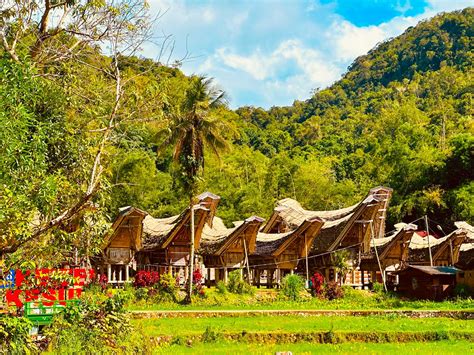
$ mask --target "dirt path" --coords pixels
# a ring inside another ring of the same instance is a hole
[[[158,318],[189,317],[193,318],[202,317],[228,317],[259,316],[263,315],[274,316],[299,315],[302,316],[374,316],[393,315],[404,316],[412,318],[432,318],[441,317],[461,319],[474,319],[474,311],[452,310],[453,311],[441,310],[168,310],[145,310],[141,311],[131,311],[133,318],[139,319],[150,318]]]

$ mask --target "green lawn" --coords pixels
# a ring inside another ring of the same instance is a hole
[[[416,343],[388,343],[382,344],[368,343],[347,343],[334,345],[330,344],[312,344],[308,343],[288,344],[249,344],[234,342],[219,342],[210,344],[202,343],[194,344],[190,346],[182,345],[174,345],[156,348],[154,354],[263,354],[274,354],[278,351],[290,351],[294,354],[311,354],[315,353],[322,354],[338,353],[349,354],[418,354],[468,354],[474,352],[474,345],[467,341],[440,341],[438,342]]]
[[[473,299],[462,299],[450,301],[438,302],[418,300],[404,300],[394,296],[379,294],[368,291],[346,289],[346,296],[342,299],[330,301],[308,296],[298,302],[282,300],[276,290],[262,290],[253,295],[220,294],[214,289],[206,289],[206,298],[195,298],[192,305],[184,305],[174,302],[168,302],[149,300],[134,301],[126,307],[130,310],[259,310],[263,309],[268,310],[369,310],[456,310],[474,311],[474,303]]]
[[[368,316],[364,317],[354,316],[277,316],[265,315],[263,316],[216,317],[188,318],[166,318],[133,320],[133,324],[141,326],[146,334],[151,336],[168,335],[195,335],[202,334],[209,327],[213,330],[220,333],[240,333],[244,331],[251,333],[256,332],[275,333],[282,332],[303,333],[327,331],[342,332],[403,332],[434,331],[438,332],[449,331],[474,332],[474,320],[462,320],[447,318],[411,318],[395,316]]]

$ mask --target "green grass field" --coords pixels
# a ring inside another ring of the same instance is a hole
[[[146,334],[151,336],[168,335],[194,335],[201,334],[209,327],[218,333],[260,332],[271,333],[286,332],[303,333],[324,331],[351,332],[357,331],[372,332],[403,332],[434,331],[438,332],[445,331],[451,331],[474,332],[474,320],[462,320],[447,318],[411,318],[395,316],[369,316],[365,317],[349,316],[277,316],[265,315],[263,316],[219,317],[185,318],[169,318],[133,320],[134,324],[143,327]]]
[[[467,341],[438,341],[440,342],[414,343],[390,343],[384,344],[364,343],[324,344],[312,344],[308,343],[288,344],[249,344],[234,342],[219,342],[211,344],[202,343],[194,344],[190,346],[184,345],[173,345],[156,348],[154,354],[263,354],[274,354],[278,351],[290,351],[294,354],[328,354],[332,353],[353,354],[417,354],[468,354],[474,352],[474,345]]]
[[[128,310],[263,310],[378,310],[469,310],[474,311],[474,299],[463,299],[439,302],[420,300],[407,300],[394,296],[347,288],[345,298],[329,301],[308,296],[299,301],[292,301],[280,299],[277,290],[260,290],[254,295],[237,295],[229,293],[221,294],[214,288],[206,289],[206,298],[195,297],[192,305],[185,305],[171,301],[165,302],[143,301],[135,301],[127,306]]]

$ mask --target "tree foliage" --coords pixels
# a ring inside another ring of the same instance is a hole
[[[367,54],[356,59],[342,78],[327,89],[315,91],[311,98],[288,107],[257,108],[244,106],[232,112],[222,101],[223,97],[207,78],[196,76],[187,77],[177,68],[134,56],[133,52],[147,32],[145,9],[133,1],[116,2],[118,7],[106,7],[109,2],[67,2],[60,11],[70,8],[71,26],[81,26],[81,14],[94,12],[87,22],[101,15],[101,28],[82,27],[83,34],[72,33],[80,28],[52,22],[41,39],[40,21],[47,2],[40,1],[38,7],[22,13],[3,8],[0,32],[5,39],[0,48],[0,208],[0,249],[4,255],[21,247],[21,255],[10,256],[8,262],[35,260],[39,263],[53,263],[72,257],[75,251],[82,256],[99,251],[106,228],[121,206],[134,205],[159,218],[176,214],[189,204],[189,196],[206,189],[222,196],[218,212],[228,224],[255,214],[268,218],[276,200],[286,197],[297,198],[306,209],[327,210],[354,204],[376,185],[386,185],[395,189],[388,215],[389,225],[401,221],[410,221],[427,212],[436,221],[474,220],[474,186],[473,181],[474,125],[472,117],[474,12],[471,8],[434,17],[379,45]],[[113,54],[104,52],[106,38],[115,44]],[[107,36],[97,37],[99,28],[107,29]],[[45,233],[35,235],[34,230],[39,224]],[[15,1],[19,7],[32,2]],[[26,23],[21,17],[37,19]],[[28,11],[35,11],[36,17],[29,17]]]

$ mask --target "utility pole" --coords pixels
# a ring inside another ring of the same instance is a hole
[[[429,252],[430,265],[431,267],[433,266],[432,253],[431,249],[430,236],[429,231],[428,218],[426,214],[425,216],[425,228],[426,228],[428,244]]]
[[[243,241],[244,248],[245,254],[245,261],[247,268],[248,279],[248,283],[251,284],[251,278],[249,265],[248,256],[247,248],[246,243],[245,235],[242,237]]]
[[[306,268],[306,285],[309,289],[309,273],[308,256],[308,252],[307,241],[306,232],[304,236],[305,250]]]
[[[189,269],[190,273],[189,278],[189,289],[188,294],[190,304],[192,299],[191,297],[192,295],[193,282],[194,260],[194,241],[195,237],[194,216],[194,205],[191,205],[191,230],[190,257],[189,264],[190,262]]]

